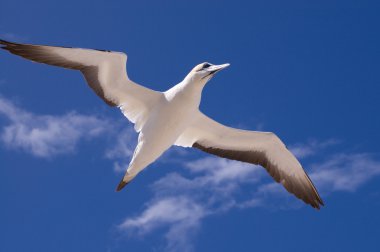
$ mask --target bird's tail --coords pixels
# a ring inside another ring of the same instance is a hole
[[[122,179],[118,185],[116,189],[116,191],[120,191],[121,190],[128,184],[132,181],[135,176],[132,176],[127,173]]]

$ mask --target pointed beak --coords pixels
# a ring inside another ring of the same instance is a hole
[[[227,63],[226,64],[218,65],[213,65],[208,68],[207,71],[214,73],[215,73],[229,66],[231,64]]]
[[[213,65],[207,68],[207,71],[210,73],[202,78],[202,79],[207,77],[211,75],[212,76],[221,70],[229,66],[231,64],[227,63],[226,64],[218,65]]]

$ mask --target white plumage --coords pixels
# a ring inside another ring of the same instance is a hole
[[[316,189],[298,161],[275,134],[268,132],[260,132],[235,129],[223,125],[209,118],[199,111],[202,89],[215,73],[226,67],[230,64],[216,65],[205,63],[197,65],[181,82],[165,92],[160,92],[149,89],[135,83],[128,78],[126,71],[127,56],[123,53],[99,50],[36,45],[13,43],[0,40],[2,48],[12,53],[37,62],[81,71],[90,87],[110,106],[118,106],[122,112],[135,126],[135,130],[139,132],[138,143],[126,173],[116,190],[120,190],[127,184],[142,170],[153,162],[174,144],[183,147],[194,147],[213,155],[263,166],[276,181],[280,183],[290,192],[308,204],[319,209],[323,202]]]

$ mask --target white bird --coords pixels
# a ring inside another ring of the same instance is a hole
[[[118,192],[126,185],[140,172],[159,157],[169,148],[173,145],[196,148],[208,153],[222,157],[263,166],[275,180],[280,183],[291,193],[313,207],[318,209],[324,204],[312,182],[298,161],[274,133],[242,130],[225,126],[204,115],[199,109],[202,91],[206,83],[219,71],[225,68],[230,64],[214,65],[207,63],[202,63],[194,67],[186,77],[179,83],[165,92],[159,92],[144,87],[130,80],[126,72],[127,55],[123,53],[100,50],[13,43],[8,41],[0,40],[1,48],[20,56],[33,61],[66,68],[78,70],[83,74],[88,84],[95,92],[101,98],[109,105],[119,107],[124,115],[134,124],[135,130],[139,133],[137,145],[127,171],[117,188]]]

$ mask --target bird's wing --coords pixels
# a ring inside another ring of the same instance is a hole
[[[159,98],[161,93],[152,90],[139,85],[129,80],[126,71],[126,67],[127,55],[123,53],[99,50],[38,45],[13,43],[8,41],[0,40],[0,44],[1,48],[21,57],[37,62],[81,71],[90,87],[94,90],[97,95],[105,101],[108,105],[120,107],[125,116],[134,124],[138,132],[146,120],[146,116]]]
[[[314,185],[298,161],[277,136],[270,132],[259,132],[236,129],[225,126],[211,119],[199,111],[194,122],[177,140],[175,144],[180,146],[197,148],[205,152],[225,158],[256,164],[263,166],[275,180],[280,183],[291,193],[313,207],[319,209],[320,205],[324,205]]]

